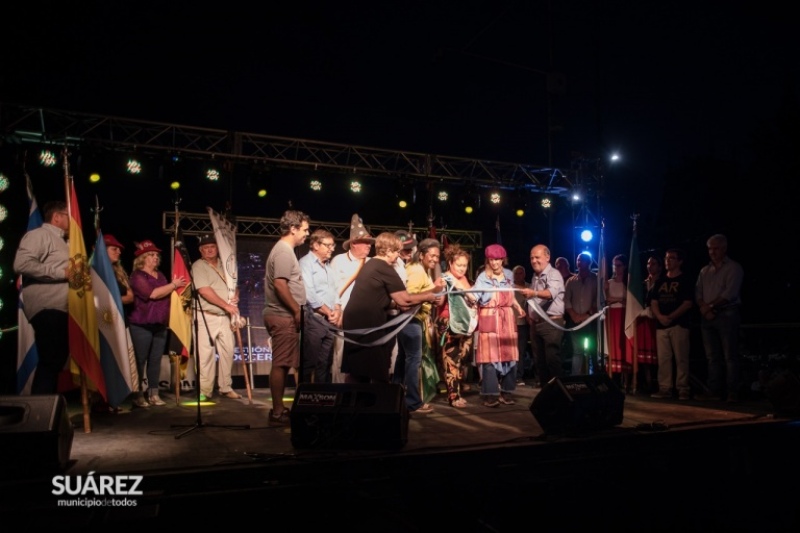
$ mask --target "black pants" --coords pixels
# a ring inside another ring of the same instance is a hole
[[[38,362],[31,387],[31,394],[57,394],[58,376],[64,368],[69,357],[68,322],[68,313],[63,311],[46,309],[37,313],[30,321],[33,328],[38,356]]]

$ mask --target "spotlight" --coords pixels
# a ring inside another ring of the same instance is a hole
[[[546,209],[550,209],[552,206],[552,200],[548,197],[543,197],[540,204],[542,208]]]
[[[362,190],[362,185],[359,181],[355,180],[351,180],[350,184],[350,188],[351,192],[356,193],[360,193]]]
[[[220,178],[220,173],[217,169],[213,168],[209,168],[206,172],[206,179],[210,181],[218,181]]]
[[[490,201],[491,203],[496,205],[500,203],[501,199],[500,193],[496,191],[494,191],[490,193]]]
[[[592,231],[590,229],[586,228],[580,231],[580,237],[583,242],[588,243],[592,241],[594,236]]]
[[[39,156],[39,161],[41,165],[47,167],[52,167],[56,165],[57,159],[54,153],[48,150],[42,150]]]
[[[0,173],[0,193],[6,191],[8,188],[10,184],[9,180],[4,174]]]
[[[97,173],[91,173],[89,177],[89,181],[92,183],[97,183],[101,180],[101,176]]]
[[[130,174],[137,175],[142,172],[142,167],[140,161],[134,158],[130,158],[127,162],[126,167],[126,171]]]
[[[310,189],[313,191],[317,192],[321,191],[322,187],[322,185],[321,181],[314,179],[312,179],[310,183]]]
[[[401,181],[398,185],[396,194],[398,201],[398,206],[401,208],[406,208],[409,204],[414,203],[416,199],[415,190],[412,183],[408,182]]]
[[[464,209],[467,214],[471,214],[476,210],[480,208],[480,196],[477,192],[472,189],[468,189],[464,196],[462,200],[462,204],[464,205]]]
[[[437,199],[442,202],[446,202],[448,199],[448,193],[445,191],[440,191],[437,196]]]
[[[172,183],[171,181],[170,188],[173,190],[177,190],[179,189],[181,185],[179,181],[173,181]]]
[[[263,198],[266,197],[268,193],[266,189],[267,188],[261,188],[257,191],[257,195],[259,198]]]

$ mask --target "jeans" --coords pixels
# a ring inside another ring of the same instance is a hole
[[[161,368],[161,358],[165,354],[168,335],[168,328],[163,325],[144,325],[130,324],[130,332],[136,358],[139,377],[142,384],[146,366],[146,376],[148,388],[151,393],[158,394],[159,384]]]
[[[720,396],[723,392],[723,383],[727,388],[727,395],[735,395],[740,392],[741,384],[741,364],[739,350],[739,328],[741,319],[738,307],[723,309],[711,320],[703,319],[701,323],[701,333],[705,352],[708,363],[708,386],[712,393]]]
[[[303,351],[301,363],[302,367],[302,382],[310,382],[313,374],[315,383],[331,383],[330,371],[334,342],[334,333],[327,326],[329,321],[307,308],[305,315],[303,337]]]
[[[423,406],[420,390],[420,372],[422,353],[422,325],[418,320],[413,319],[397,334],[398,351],[392,382],[405,385],[405,399],[409,410],[413,411]]]
[[[501,392],[506,393],[512,392],[516,389],[515,367],[511,367],[509,371],[502,376],[493,363],[481,363],[481,395],[488,396],[499,396]]]

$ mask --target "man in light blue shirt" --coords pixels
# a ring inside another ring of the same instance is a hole
[[[306,291],[307,302],[305,309],[304,330],[303,335],[302,382],[311,382],[320,383],[329,383],[331,359],[334,343],[334,332],[332,328],[341,326],[341,305],[337,296],[335,275],[329,263],[335,246],[334,237],[330,232],[319,228],[311,234],[309,242],[310,250],[299,262]]]

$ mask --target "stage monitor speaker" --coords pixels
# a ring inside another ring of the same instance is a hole
[[[295,448],[375,449],[400,449],[407,443],[409,417],[402,386],[395,384],[321,384],[307,383],[298,385],[291,410],[291,441]]]
[[[612,427],[623,422],[624,394],[606,373],[600,374],[571,376],[551,379],[536,396],[530,406],[530,411],[545,432],[549,434],[579,434]]]
[[[800,415],[800,379],[795,372],[787,370],[776,375],[768,382],[765,388],[765,394],[772,404],[778,414],[789,416],[795,416]]]
[[[66,468],[70,459],[74,431],[68,416],[66,401],[62,395],[31,395],[27,396],[0,396],[0,448],[3,452],[0,461],[0,470],[11,472],[55,471]]]

